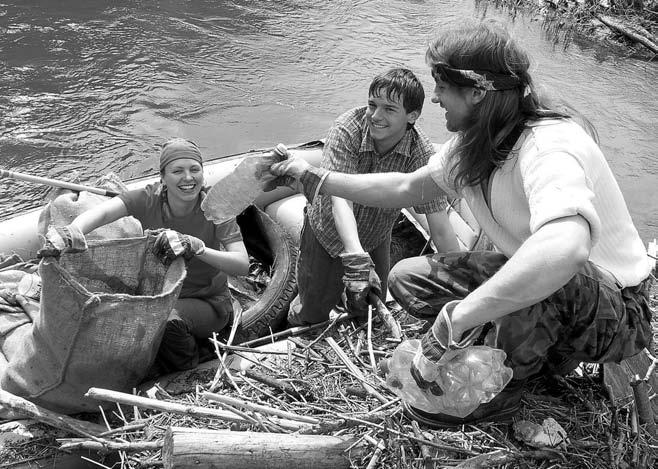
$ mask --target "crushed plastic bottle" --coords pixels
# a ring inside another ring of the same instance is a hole
[[[200,206],[206,218],[216,224],[221,224],[237,216],[252,203],[263,190],[260,173],[274,162],[284,160],[287,155],[287,149],[284,144],[279,144],[271,151],[245,156],[233,169],[215,182],[202,201]]]
[[[410,372],[410,367],[420,343],[417,339],[404,341],[397,347],[392,356],[380,365],[388,386],[395,394],[412,407],[431,413],[443,413],[458,417],[465,417],[475,410],[480,404],[488,402],[500,392],[512,378],[512,369],[504,365],[506,355],[504,351],[486,346],[472,346],[462,349],[446,351],[437,364],[439,375],[435,382],[444,393],[440,396],[418,387]]]

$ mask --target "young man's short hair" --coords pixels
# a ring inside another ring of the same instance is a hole
[[[393,68],[382,74],[377,75],[372,81],[369,88],[369,96],[379,96],[383,95],[391,101],[401,97],[406,113],[417,111],[421,113],[425,97],[424,89],[421,83],[413,72],[404,68]]]

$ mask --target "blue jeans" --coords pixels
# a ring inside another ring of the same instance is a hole
[[[566,284],[543,301],[500,318],[493,323],[494,328],[485,338],[485,344],[504,350],[507,355],[506,364],[514,370],[514,379],[523,379],[538,373],[545,363],[558,364],[574,360],[589,362],[618,362],[639,352],[651,343],[652,333],[649,293],[651,286],[651,276],[636,286],[621,288],[609,275],[602,273],[593,263],[589,263]],[[496,273],[508,259],[500,253],[481,251],[444,253],[405,259],[395,265],[389,274],[389,287],[394,298],[410,313],[419,317],[434,318],[447,301],[463,298]]]
[[[330,311],[340,302],[342,293],[344,288],[342,278],[344,272],[341,257],[331,257],[315,236],[305,216],[301,234],[299,255],[297,265],[297,280],[299,293],[298,297],[291,306],[287,321],[292,325],[313,324],[328,320]],[[381,281],[385,287],[390,267],[390,243],[391,239],[390,232],[388,237],[378,246],[369,253],[375,265],[375,270]],[[381,294],[383,300],[386,295],[386,288]]]

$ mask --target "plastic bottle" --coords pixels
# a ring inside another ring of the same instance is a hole
[[[385,375],[387,386],[407,404],[423,411],[433,413],[443,413],[458,417],[464,417],[471,413],[482,403],[488,402],[500,392],[512,378],[512,369],[504,365],[506,355],[504,351],[486,346],[473,346],[457,350],[448,350],[437,363],[439,376],[435,381],[443,392],[440,396],[418,387],[410,372],[410,367],[414,356],[421,343],[418,339],[403,341],[396,349],[391,357],[381,364],[382,371]]]
[[[201,203],[201,208],[207,218],[216,224],[220,224],[236,216],[249,206],[263,190],[260,173],[268,169],[270,164],[276,161],[275,156],[281,160],[285,159],[287,152],[285,145],[279,144],[270,152],[246,156],[244,156],[234,169],[225,175],[215,183]]]

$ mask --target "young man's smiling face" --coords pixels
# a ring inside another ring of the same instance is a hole
[[[392,95],[389,97],[382,93],[375,95],[370,95],[366,112],[366,120],[377,151],[378,153],[382,154],[387,152],[391,149],[401,140],[405,133],[408,124],[413,124],[420,114],[417,110],[409,113],[405,110],[402,96]]]

